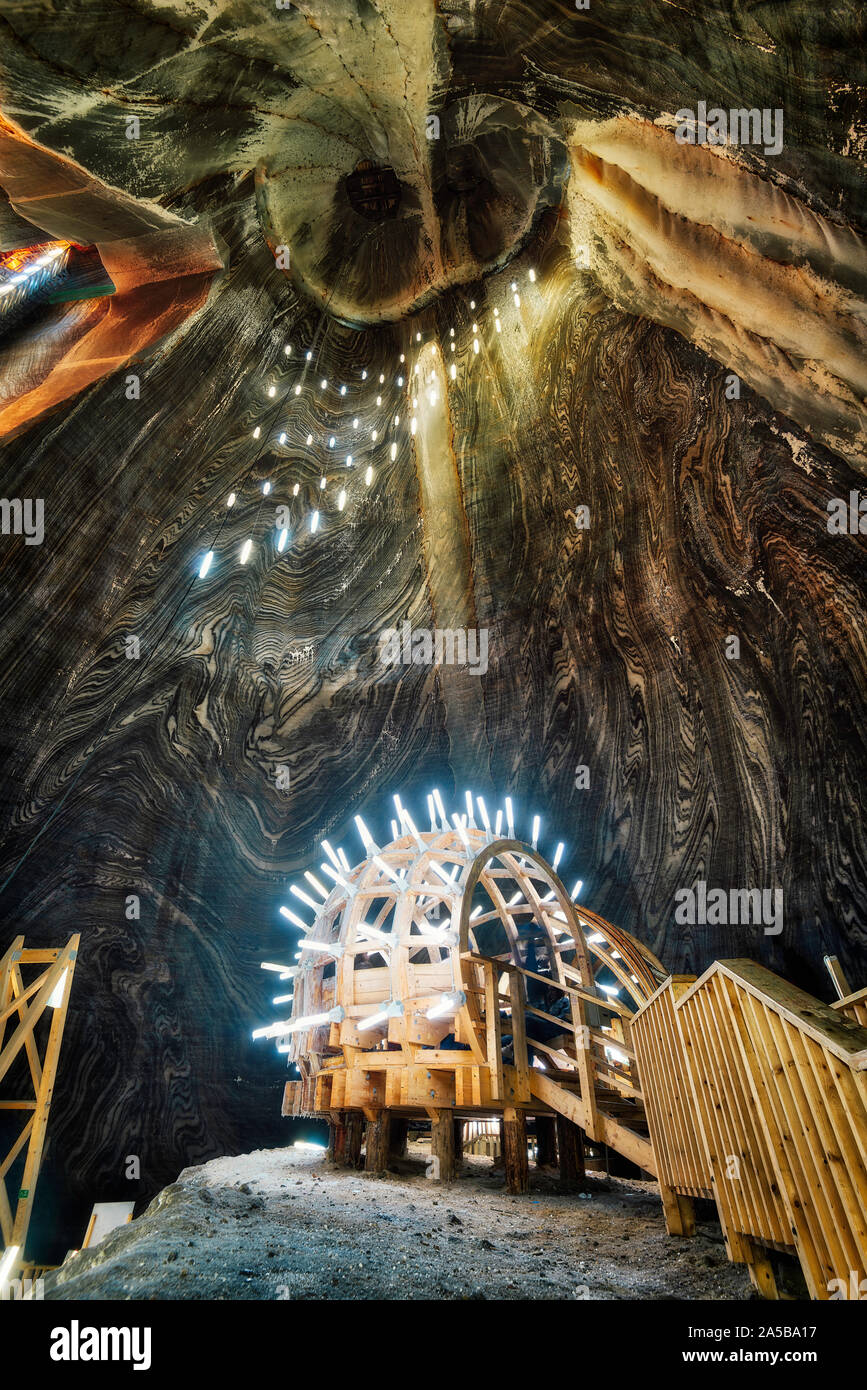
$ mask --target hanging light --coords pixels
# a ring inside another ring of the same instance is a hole
[[[466,1003],[466,997],[463,991],[449,991],[442,993],[439,999],[426,1013],[426,1019],[433,1020],[450,1016],[457,1013]]]
[[[235,492],[231,492],[227,499],[227,507],[230,508],[234,506],[236,500],[236,496]]]
[[[252,546],[252,539],[247,539],[242,547],[240,554],[240,562],[242,565],[246,564],[251,552]]]
[[[283,528],[280,532],[277,548],[279,554],[284,551],[288,537],[288,528]]]
[[[206,576],[212,564],[214,556],[214,551],[208,551],[202,559],[199,570],[199,578],[204,579]]]

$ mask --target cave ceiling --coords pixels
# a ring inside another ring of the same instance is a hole
[[[823,993],[822,954],[837,954],[857,987],[865,973],[864,534],[828,529],[829,504],[859,495],[865,464],[864,18],[856,3],[679,4],[329,0],[298,4],[0,1],[0,253],[58,242],[85,247],[114,293],[66,300],[0,332],[0,435],[5,498],[44,498],[44,541],[2,535],[3,924],[38,942],[84,933],[65,1045],[78,1082],[56,1095],[51,1129],[83,1188],[118,1181],[124,1154],[143,1153],[145,1191],[193,1160],[279,1137],[280,1064],[248,1041],[268,999],[257,964],[286,945],[276,912],[290,876],[318,864],[321,836],[347,836],[359,810],[386,831],[391,792],[420,807],[433,784],[453,797],[469,787],[539,814],[595,910],[643,939],[673,972],[700,972],[716,957],[751,956]],[[695,882],[784,890],[783,930],[677,924],[674,894]],[[486,631],[487,669],[382,664],[380,635],[402,625]],[[677,113],[702,103],[783,113],[781,147],[679,143]]]

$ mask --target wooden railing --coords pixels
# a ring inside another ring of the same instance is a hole
[[[797,1254],[811,1298],[849,1297],[867,1276],[867,1030],[847,1016],[845,999],[838,1008],[827,1007],[750,960],[716,962],[699,980],[673,977],[635,1014],[631,1030],[643,1083],[644,1100],[670,1231],[688,1234],[690,1198],[711,1193],[716,1201],[730,1259],[748,1265],[752,1280],[767,1297],[778,1296],[769,1250]]]

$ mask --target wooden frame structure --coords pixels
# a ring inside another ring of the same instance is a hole
[[[23,935],[16,937],[0,961],[0,1086],[13,1080],[18,1091],[26,1077],[33,1095],[0,1099],[0,1112],[19,1112],[25,1121],[0,1162],[0,1230],[5,1248],[17,1251],[4,1265],[4,1279],[12,1279],[24,1260],[24,1252],[39,1173],[80,936],[75,933],[62,948],[25,948]],[[26,1145],[24,1167],[13,1209],[7,1190],[7,1176]],[[48,1009],[51,1014],[48,1029],[37,1027]],[[34,978],[24,979],[32,966],[43,967]]]
[[[731,1260],[744,1263],[761,1294],[778,1298],[772,1252],[797,1255],[812,1298],[846,1297],[840,1287],[867,1287],[867,993],[847,994],[829,1008],[750,961],[717,962],[701,977],[668,977],[658,960],[635,938],[576,904],[536,848],[455,818],[455,828],[432,814],[432,830],[422,835],[402,813],[404,835],[380,850],[364,832],[366,858],[353,868],[342,858],[330,891],[308,873],[323,899],[321,905],[298,893],[316,911],[300,942],[301,966],[272,967],[295,980],[291,1017],[260,1032],[289,1042],[280,1048],[298,1064],[301,1080],[286,1083],[283,1114],[326,1117],[331,1122],[331,1158],[358,1166],[367,1121],[365,1167],[382,1170],[409,1116],[430,1118],[435,1174],[444,1182],[455,1177],[457,1118],[499,1120],[508,1189],[528,1190],[527,1116],[535,1116],[541,1165],[558,1155],[564,1182],[582,1179],[585,1137],[618,1152],[658,1179],[668,1232],[685,1237],[694,1233],[694,1198],[714,1199]],[[849,987],[832,972],[838,992]]]
[[[444,823],[427,834],[406,834],[343,874],[301,942],[303,966],[286,970],[296,976],[291,1018],[266,1033],[290,1036],[289,1057],[298,1063],[302,1081],[287,1083],[284,1114],[325,1115],[342,1127],[347,1113],[360,1112],[373,1127],[387,1125],[391,1116],[425,1115],[445,1133],[455,1117],[502,1117],[507,1180],[512,1191],[526,1190],[526,1117],[559,1117],[598,1142],[608,1144],[652,1174],[655,1168],[629,1036],[629,1018],[666,976],[660,962],[636,940],[573,902],[553,868],[529,845],[469,825],[451,829]],[[440,1167],[446,1181],[454,1172],[448,1153]]]

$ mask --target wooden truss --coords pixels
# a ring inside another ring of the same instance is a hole
[[[80,936],[75,933],[63,948],[24,948],[24,935],[16,937],[0,961],[0,1091],[11,1082],[19,1092],[23,1078],[28,1077],[32,1094],[0,1099],[0,1112],[19,1112],[24,1122],[5,1154],[0,1153],[0,1226],[4,1247],[16,1249],[16,1255],[5,1261],[4,1278],[12,1278],[22,1262],[47,1129],[47,1124]],[[26,1146],[24,1166],[13,1208],[7,1189],[8,1174]],[[33,966],[42,967],[34,978],[24,979]],[[38,1026],[48,1010],[48,1026]],[[23,1056],[27,1066],[14,1066]]]

